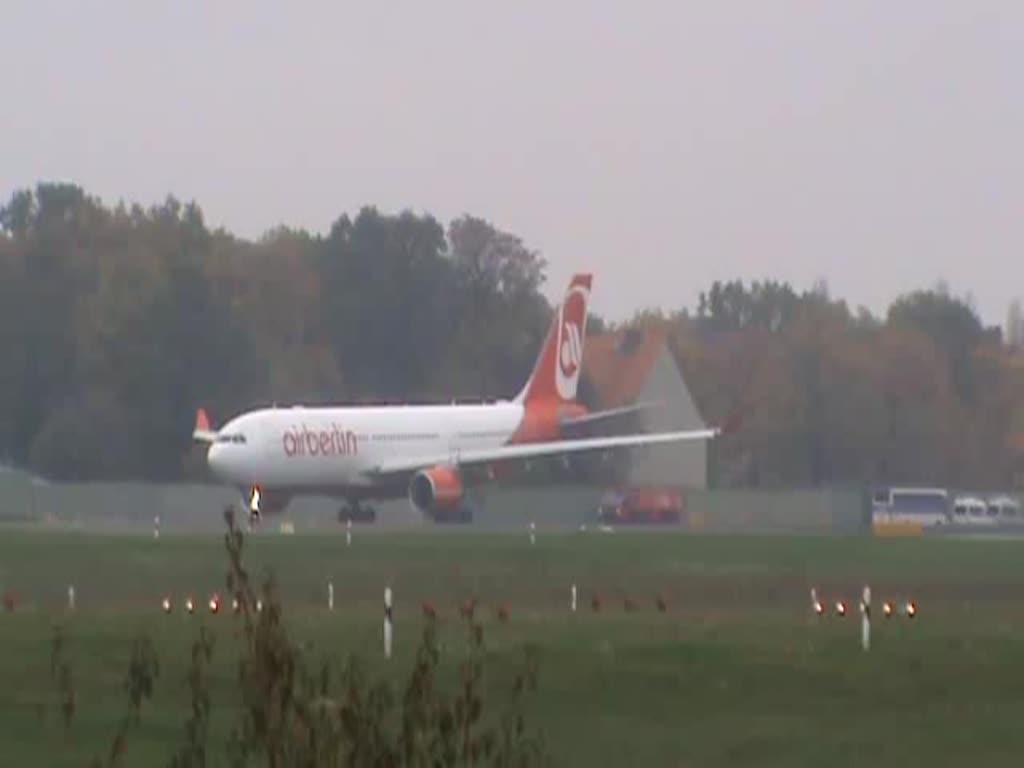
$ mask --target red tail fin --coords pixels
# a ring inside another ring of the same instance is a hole
[[[516,398],[517,402],[529,403],[534,401],[559,402],[573,402],[576,397],[578,380],[582,363],[584,342],[586,334],[587,308],[592,278],[591,274],[577,274],[572,279],[562,302],[557,309],[543,347],[528,381]]]

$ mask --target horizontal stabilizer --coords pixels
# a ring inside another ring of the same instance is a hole
[[[211,443],[215,441],[218,433],[211,428],[209,419],[204,409],[201,408],[197,410],[195,426],[192,435],[193,439],[202,442],[207,442]]]
[[[578,416],[562,419],[560,423],[563,426],[572,426],[600,421],[629,413],[652,409],[663,405],[663,403],[656,401],[646,401],[627,406],[591,412]]]

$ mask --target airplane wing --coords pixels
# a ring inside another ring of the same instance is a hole
[[[386,459],[372,469],[373,474],[380,475],[412,471],[440,464],[455,464],[460,466],[577,452],[693,440],[708,440],[722,433],[717,427],[697,430],[653,433],[507,445],[490,448],[468,449],[449,454],[425,454],[418,457],[398,457]]]
[[[195,427],[192,435],[193,439],[202,442],[211,443],[215,441],[218,433],[216,430],[211,429],[209,419],[204,409],[201,408],[197,410]]]

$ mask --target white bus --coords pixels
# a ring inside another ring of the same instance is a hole
[[[941,525],[950,521],[950,503],[948,490],[939,488],[915,487],[895,487],[876,491],[873,498],[873,517],[875,521],[894,522],[915,522],[925,525]]]

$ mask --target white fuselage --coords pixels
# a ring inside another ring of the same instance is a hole
[[[704,428],[671,432],[580,436],[579,426],[636,409],[631,407],[592,412],[576,399],[582,366],[591,275],[574,274],[562,302],[552,316],[548,332],[528,379],[513,400],[487,404],[266,408],[242,414],[214,431],[204,408],[197,409],[193,438],[209,444],[208,463],[213,475],[244,490],[251,514],[283,509],[291,497],[302,495],[344,496],[349,505],[349,519],[364,517],[357,508],[360,501],[408,495],[415,508],[428,513],[460,507],[453,519],[463,520],[465,488],[513,474],[518,465],[535,459],[685,440],[708,440],[721,430]]]
[[[325,492],[372,487],[371,471],[385,458],[447,455],[456,460],[460,451],[506,445],[524,419],[524,405],[512,402],[475,405],[424,405],[365,407],[297,407],[262,409],[241,415],[224,426],[209,450],[208,463],[215,476],[238,486],[259,485],[269,488],[312,489]]]

